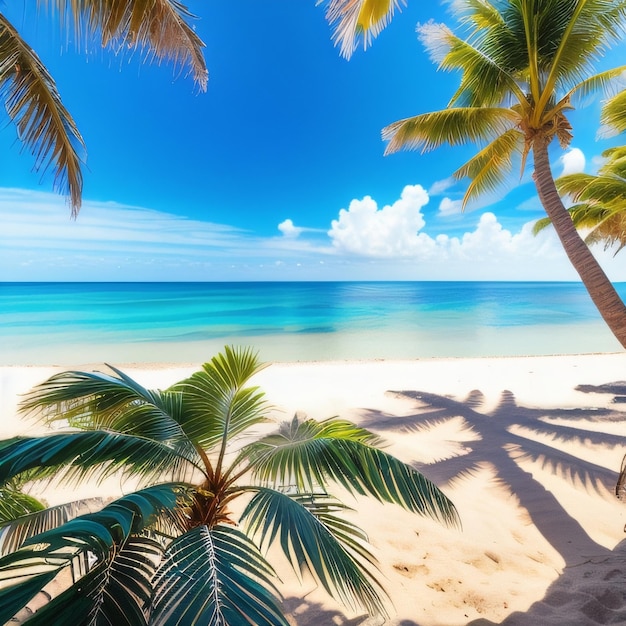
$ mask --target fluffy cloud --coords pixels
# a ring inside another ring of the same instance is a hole
[[[579,148],[573,148],[563,155],[560,160],[563,166],[563,169],[561,173],[562,176],[577,173],[583,172],[585,167],[586,162],[584,153]]]
[[[302,233],[304,229],[300,227],[296,227],[291,219],[286,219],[277,226],[279,230],[285,237],[290,238],[296,238]]]
[[[453,215],[458,214],[462,212],[462,200],[452,200],[448,197],[444,197],[440,203],[438,211],[440,215],[445,216]]]
[[[340,209],[338,220],[333,220],[328,234],[337,250],[358,255],[383,258],[411,256],[421,251],[432,240],[419,232],[425,224],[421,209],[430,201],[427,192],[419,185],[404,187],[399,200],[380,209],[375,201],[369,195],[360,200],[352,200],[348,209]]]

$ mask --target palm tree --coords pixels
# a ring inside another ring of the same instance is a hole
[[[617,339],[626,348],[626,307],[576,229],[558,193],[551,170],[548,149],[556,141],[564,150],[570,143],[573,132],[567,117],[574,96],[584,96],[613,85],[626,68],[622,66],[592,74],[593,63],[608,45],[621,38],[626,19],[626,0],[513,0],[493,4],[486,0],[461,0],[454,4],[469,32],[466,39],[457,36],[445,25],[430,22],[418,27],[421,39],[441,69],[462,71],[460,85],[446,109],[401,120],[383,128],[383,139],[388,141],[386,155],[404,148],[428,150],[447,144],[479,143],[478,153],[453,174],[458,179],[468,177],[471,181],[465,194],[464,203],[482,193],[497,188],[511,168],[514,156],[521,157],[522,170],[531,151],[534,159],[534,180],[542,205],[553,224],[566,253],[602,316]],[[626,90],[607,99],[600,119],[606,127],[621,133],[626,127]]]
[[[44,604],[27,623],[129,624],[286,624],[272,579],[273,570],[258,549],[277,543],[298,573],[308,570],[331,595],[352,607],[363,606],[370,613],[384,613],[383,591],[374,574],[375,562],[363,532],[344,516],[349,509],[327,491],[333,482],[351,493],[369,496],[456,525],[457,511],[445,495],[419,472],[376,447],[380,440],[369,432],[337,417],[318,422],[296,416],[273,433],[261,435],[253,430],[268,421],[262,392],[247,383],[262,366],[250,351],[227,348],[195,374],[164,391],[147,390],[118,369],[111,368],[112,374],[71,371],[57,374],[31,391],[22,405],[25,413],[42,412],[49,425],[61,421],[71,428],[38,437],[20,437],[0,442],[0,484],[8,484],[26,473],[29,478],[59,476],[64,482],[92,477],[102,479],[120,472],[139,489],[99,509],[91,502],[73,503],[22,516],[3,526],[0,542],[0,623],[20,618],[37,604]],[[73,518],[81,506],[91,511]]]
[[[589,245],[603,242],[605,250],[617,245],[616,255],[626,244],[626,147],[622,146],[609,149],[601,153],[605,159],[596,176],[582,173],[566,175],[555,181],[560,194],[569,196],[575,204],[568,209],[575,227],[580,230],[588,231],[584,240]],[[532,231],[536,234],[551,224],[550,218],[543,218],[536,223]]]

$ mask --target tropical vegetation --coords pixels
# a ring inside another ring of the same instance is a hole
[[[596,174],[576,173],[560,177],[555,181],[560,194],[568,196],[574,204],[568,209],[575,227],[586,233],[584,240],[589,245],[603,243],[606,250],[616,247],[615,255],[626,246],[626,147],[622,146],[607,149],[601,154],[605,160]],[[534,227],[535,234],[542,231],[552,223],[548,217],[537,221]]]
[[[190,377],[164,390],[148,390],[114,366],[109,373],[76,371],[59,372],[33,389],[20,406],[25,415],[36,415],[52,428],[42,436],[18,437],[0,442],[0,486],[16,496],[8,502],[0,533],[0,623],[14,619],[32,624],[200,624],[214,625],[285,624],[273,570],[262,552],[270,546],[284,554],[297,574],[308,573],[330,594],[348,606],[384,615],[384,592],[377,578],[376,561],[363,532],[352,521],[349,508],[330,493],[331,486],[354,495],[371,497],[450,524],[458,524],[457,512],[448,498],[417,470],[380,449],[377,435],[338,417],[317,421],[297,416],[276,428],[270,423],[265,395],[249,381],[263,366],[250,350],[227,348]],[[34,502],[19,500],[28,481],[56,480],[69,489],[74,482],[113,476],[121,476],[129,490],[124,496],[106,504],[91,499],[42,509]]]
[[[63,102],[56,83],[35,51],[21,36],[2,11],[0,11],[0,97],[3,101],[9,118],[16,126],[19,139],[35,158],[35,170],[53,170],[54,189],[67,196],[73,218],[78,214],[82,200],[82,165],[85,160],[85,145],[77,125]],[[73,38],[84,47],[99,44],[118,53],[125,50],[140,50],[147,59],[172,61],[175,65],[187,68],[202,91],[207,89],[208,74],[202,49],[205,45],[190,24],[194,17],[180,0],[126,0],[99,2],[92,0],[38,0],[38,4],[62,27],[68,29],[68,39]],[[327,19],[335,26],[333,38],[347,59],[353,52],[361,38],[366,46],[387,23],[398,4],[398,0],[318,0],[318,4],[326,4]]]
[[[550,165],[549,150],[555,143],[565,150],[572,140],[572,129],[568,117],[576,97],[582,98],[599,91],[607,95],[600,118],[604,127],[618,133],[626,129],[626,91],[618,85],[626,65],[595,72],[594,68],[605,49],[622,38],[626,21],[626,0],[512,0],[508,1],[460,0],[453,5],[466,34],[464,39],[445,25],[431,22],[417,27],[421,40],[440,69],[461,71],[460,85],[445,109],[400,120],[382,129],[387,154],[403,149],[431,150],[442,145],[477,144],[478,152],[453,173],[457,179],[469,178],[470,182],[464,197],[464,204],[482,193],[495,190],[506,178],[517,157],[523,171],[531,152],[533,160],[533,179],[541,202],[570,260],[602,316],[617,339],[626,348],[626,307],[597,261],[577,231],[556,187]]]

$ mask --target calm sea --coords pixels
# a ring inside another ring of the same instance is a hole
[[[470,356],[531,355],[621,351],[620,347],[605,326],[580,283],[484,282],[298,282],[255,283],[0,283],[0,365],[154,362],[193,363],[205,361],[227,344],[255,347],[265,361],[279,361]],[[626,284],[617,285],[619,291],[626,296]]]

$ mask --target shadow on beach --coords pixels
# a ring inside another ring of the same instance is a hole
[[[518,405],[513,393],[504,390],[496,407],[486,411],[483,394],[474,390],[463,400],[421,391],[389,391],[389,395],[412,402],[414,409],[403,415],[386,414],[379,411],[366,411],[361,424],[377,432],[421,432],[441,425],[449,420],[462,418],[467,429],[474,437],[463,442],[463,453],[432,463],[415,463],[416,467],[440,486],[472,475],[487,464],[493,469],[496,479],[515,496],[538,530],[565,561],[563,573],[549,588],[542,600],[533,603],[527,611],[512,613],[502,621],[496,622],[483,618],[465,622],[469,626],[485,626],[499,624],[509,626],[626,624],[626,539],[610,550],[594,541],[579,522],[566,511],[552,492],[534,477],[528,466],[540,467],[579,489],[612,494],[618,476],[617,472],[579,457],[551,444],[565,443],[612,448],[626,445],[626,382],[617,382],[599,386],[581,385],[576,390],[584,393],[605,394],[601,408],[577,408],[573,409],[531,408]],[[623,436],[585,427],[590,423],[624,424]],[[405,620],[388,622],[398,626],[418,626]],[[614,396],[606,403],[606,393]],[[336,624],[353,624],[334,620]]]

